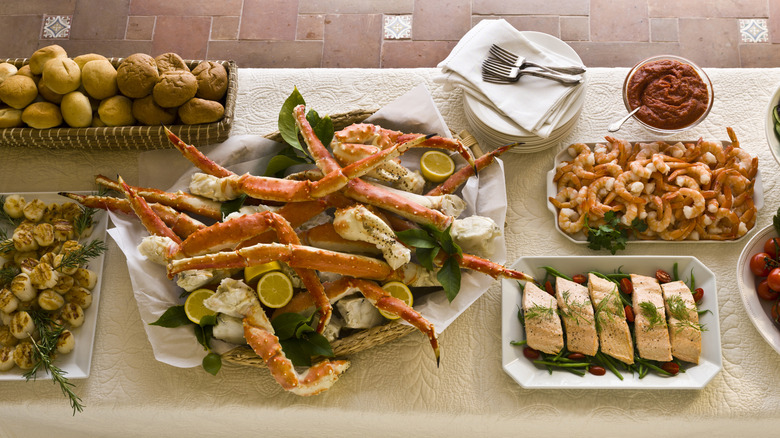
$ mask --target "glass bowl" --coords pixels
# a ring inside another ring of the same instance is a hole
[[[633,111],[636,107],[632,107],[629,102],[629,84],[631,79],[640,68],[652,62],[666,60],[674,61],[691,66],[695,72],[701,79],[705,86],[708,99],[707,107],[703,113],[695,120],[683,126],[672,129],[663,128],[654,126],[638,118],[639,112],[631,117],[647,130],[655,134],[662,135],[670,135],[686,131],[696,126],[707,117],[712,107],[714,100],[714,93],[711,81],[704,71],[694,63],[684,58],[672,55],[660,55],[645,59],[635,65],[628,73],[624,81],[622,92],[623,99],[627,112]]]

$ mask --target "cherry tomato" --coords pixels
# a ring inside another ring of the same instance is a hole
[[[530,347],[526,346],[523,350],[523,353],[526,358],[533,360],[538,359],[540,356],[540,352]]]
[[[554,296],[555,294],[552,284],[550,281],[546,281],[544,287],[546,292],[549,294]]]
[[[624,293],[628,295],[632,294],[633,290],[633,286],[631,280],[628,278],[622,278],[620,281],[620,286],[623,292]]]
[[[663,284],[668,283],[672,281],[671,275],[665,271],[660,269],[656,271],[655,276],[659,283]]]
[[[628,305],[626,305],[624,309],[626,317],[626,321],[628,322],[632,322],[632,324],[635,320],[635,316],[632,307]]]
[[[758,283],[756,288],[758,296],[763,300],[772,301],[776,300],[780,296],[780,292],[772,290],[769,286],[768,281],[765,279]]]
[[[777,301],[771,308],[771,312],[772,318],[775,323],[780,324],[780,301]]]
[[[771,271],[771,267],[766,262],[772,258],[768,253],[764,252],[760,252],[752,256],[749,263],[750,269],[752,273],[756,276],[761,277],[766,277],[769,273]]]
[[[768,240],[767,240],[764,245],[764,252],[768,254],[773,258],[777,257],[777,252],[775,244],[776,242],[779,247],[780,245],[780,238],[773,238]]]
[[[579,284],[585,284],[587,281],[587,277],[581,274],[577,274],[572,277],[573,281]]]
[[[568,359],[575,360],[581,360],[585,359],[585,355],[581,353],[570,353],[567,357]]]
[[[673,375],[676,375],[679,371],[679,366],[677,363],[671,362],[666,362],[661,365],[662,369]]]
[[[770,289],[780,291],[780,268],[775,268],[770,271],[767,277],[767,281]]]
[[[591,365],[588,369],[589,372],[594,375],[598,376],[602,376],[606,374],[606,369],[603,367],[595,365]]]
[[[702,300],[704,293],[704,292],[703,288],[696,288],[692,295],[693,295],[694,300],[697,304],[698,303]]]

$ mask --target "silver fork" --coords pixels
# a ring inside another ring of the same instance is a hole
[[[578,84],[582,82],[582,78],[567,75],[562,73],[549,73],[549,72],[525,69],[507,65],[494,59],[488,58],[482,63],[482,77],[484,81],[492,83],[503,84],[517,82],[521,76],[526,75],[534,76],[553,80],[570,85]]]
[[[579,66],[560,67],[556,66],[544,66],[528,61],[524,58],[517,55],[493,43],[489,51],[491,56],[505,63],[519,68],[530,67],[536,67],[552,73],[562,73],[575,75],[584,73],[586,70]]]

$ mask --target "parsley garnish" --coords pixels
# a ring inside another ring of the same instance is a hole
[[[632,230],[636,232],[644,232],[647,228],[647,224],[643,221],[637,218],[633,220],[630,226],[626,226],[620,222],[614,211],[608,211],[604,217],[606,223],[595,228],[589,226],[587,216],[585,220],[587,239],[589,243],[588,248],[597,250],[600,249],[608,249],[613,255],[619,250],[625,249],[629,234]]]

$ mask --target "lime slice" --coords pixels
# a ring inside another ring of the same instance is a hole
[[[282,270],[281,264],[277,261],[273,261],[267,263],[255,266],[252,266],[245,268],[244,273],[245,282],[248,284],[255,282],[260,276],[268,272],[274,271],[278,271]]]
[[[392,281],[383,285],[382,288],[387,291],[390,295],[403,301],[410,307],[413,305],[413,295],[409,288],[404,283],[396,281]],[[379,310],[383,317],[393,320],[401,318],[399,316],[391,314],[382,310]]]
[[[263,275],[258,282],[257,287],[258,296],[262,304],[271,308],[279,308],[284,306],[292,299],[293,293],[293,288],[292,283],[289,277],[280,271],[272,271]]]
[[[423,177],[431,182],[438,183],[445,181],[453,173],[455,169],[454,161],[447,155],[439,151],[428,151],[422,155],[420,164]]]
[[[216,315],[216,312],[213,311],[204,306],[203,301],[213,295],[215,292],[208,289],[198,289],[190,293],[190,294],[186,300],[184,306],[185,313],[189,320],[197,324],[199,324],[202,318],[209,315]]]

